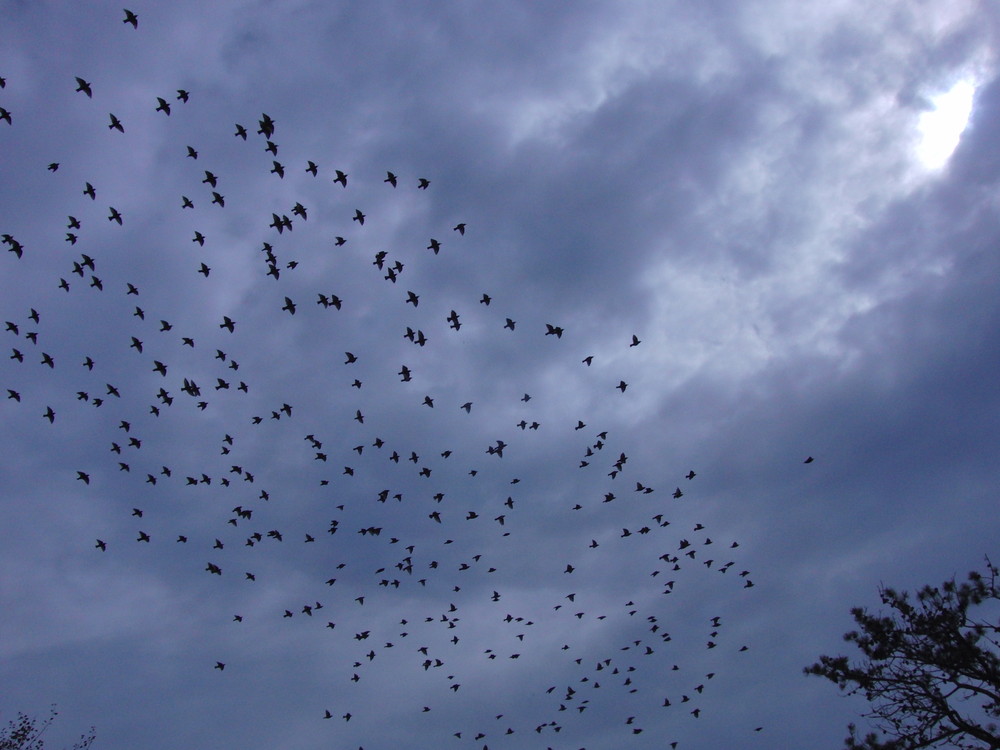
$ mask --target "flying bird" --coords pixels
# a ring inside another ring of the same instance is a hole
[[[258,122],[259,130],[256,132],[263,135],[269,139],[273,136],[275,127],[275,121],[270,116],[263,112],[262,115]]]
[[[276,213],[272,213],[272,222],[269,226],[276,229],[281,235],[285,229],[292,230],[291,220],[286,216],[279,217]]]
[[[112,113],[109,114],[110,122],[107,128],[117,130],[122,133],[124,133],[124,129],[122,124],[118,117],[117,117]]]
[[[92,91],[91,84],[80,77],[76,77],[77,87],[74,91],[84,93],[90,98],[92,98]]]
[[[138,22],[138,18],[136,14],[132,11],[126,8],[127,9],[123,9],[125,14],[125,18],[123,19],[123,23],[130,24],[132,25],[134,29],[137,29]]]

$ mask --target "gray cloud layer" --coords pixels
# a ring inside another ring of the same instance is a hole
[[[997,308],[996,10],[983,3],[827,4],[824,10],[774,1],[674,7],[650,4],[228,3],[136,6],[138,29],[122,24],[118,6],[8,4],[0,45],[2,170],[0,224],[25,250],[0,256],[5,347],[0,372],[2,436],[1,716],[60,704],[52,745],[95,723],[102,747],[661,747],[835,747],[862,706],[800,671],[820,654],[838,651],[852,605],[876,606],[878,582],[912,588],[970,570],[995,548]],[[963,77],[978,85],[971,122],[949,164],[932,171],[917,161],[918,122],[935,95]],[[276,156],[254,130],[263,111],[274,117]],[[294,219],[292,233],[270,229],[272,212]],[[264,242],[271,244],[281,278],[268,277]],[[342,310],[315,304],[319,294],[340,296]],[[423,348],[403,338],[407,326],[428,336]],[[93,99],[74,91],[76,75],[92,83]],[[180,392],[185,377],[201,386],[200,398]],[[113,111],[126,132],[107,128]]]

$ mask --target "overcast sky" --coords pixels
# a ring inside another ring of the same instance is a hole
[[[379,2],[134,2],[135,29],[116,3],[0,2],[0,209],[0,320],[7,321],[0,367],[0,717],[61,711],[45,739],[58,748],[94,724],[101,748],[665,748],[836,748],[865,705],[801,670],[821,654],[846,653],[851,606],[877,608],[879,583],[909,589],[963,575],[997,552],[1000,331],[1000,86],[996,75],[1000,13],[991,2]]]

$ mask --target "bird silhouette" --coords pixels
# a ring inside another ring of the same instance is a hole
[[[258,129],[257,133],[263,135],[268,139],[272,138],[275,131],[275,122],[267,113],[262,113],[262,115],[258,122],[259,129]]]

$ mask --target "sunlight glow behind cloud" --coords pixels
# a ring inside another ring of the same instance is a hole
[[[975,85],[966,79],[955,84],[949,91],[936,97],[933,102],[934,109],[923,114],[920,119],[921,141],[918,150],[919,159],[928,167],[939,168],[945,164],[955,149],[968,122],[972,110]]]

